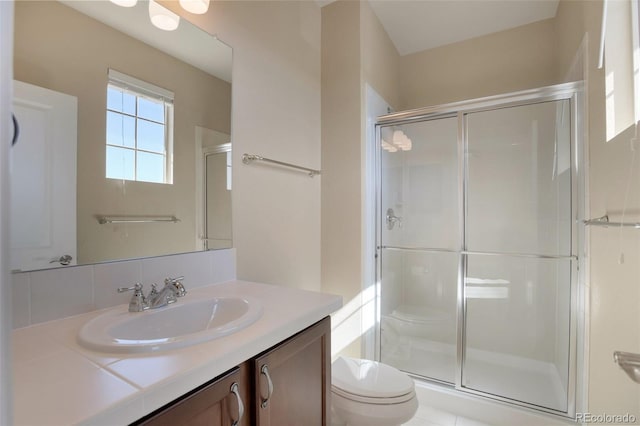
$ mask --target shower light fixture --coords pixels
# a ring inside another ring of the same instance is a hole
[[[149,16],[151,21],[153,25],[160,29],[167,31],[172,31],[178,28],[180,19],[178,15],[162,6],[153,0],[149,0]]]
[[[194,14],[203,14],[207,12],[209,5],[210,0],[179,0],[180,5],[186,10]]]
[[[399,130],[386,129],[382,138],[381,144],[383,149],[389,152],[397,152],[398,150],[407,151],[412,150],[412,141],[403,131]]]

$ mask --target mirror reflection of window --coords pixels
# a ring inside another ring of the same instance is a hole
[[[175,32],[165,33],[153,26],[149,19],[148,2],[139,2],[132,8],[117,7],[108,1],[65,1],[15,1],[14,75],[16,80],[77,97],[77,147],[64,158],[77,158],[77,163],[64,169],[78,175],[61,191],[75,197],[73,208],[74,220],[69,213],[64,218],[68,227],[77,233],[71,238],[77,248],[75,257],[78,265],[203,250],[204,224],[202,147],[197,145],[196,128],[202,126],[228,135],[221,143],[229,142],[231,130],[231,81],[232,49],[184,18]],[[111,216],[174,216],[180,219],[179,223],[100,224],[96,217]],[[48,261],[73,252],[69,250],[56,250],[41,266],[19,266],[23,270],[50,268]],[[46,181],[67,182],[60,168],[52,168],[53,175]],[[68,198],[55,195],[50,199],[56,206],[69,204]],[[107,155],[116,156],[116,165],[107,169]],[[16,215],[19,220],[28,225],[26,215]]]
[[[151,84],[109,69],[109,82],[107,90],[106,161],[106,178],[172,184],[171,156],[172,152],[173,93]]]

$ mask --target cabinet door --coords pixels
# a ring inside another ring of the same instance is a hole
[[[273,348],[254,360],[254,380],[255,385],[254,404],[257,426],[309,426],[330,424],[329,412],[330,408],[330,380],[331,376],[330,351],[330,318],[328,317]]]
[[[183,397],[162,408],[156,412],[136,423],[136,425],[169,426],[181,425],[188,426],[251,426],[250,409],[244,409],[244,403],[250,399],[248,365],[245,363],[212,382],[204,385]]]

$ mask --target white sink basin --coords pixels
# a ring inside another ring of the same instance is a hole
[[[228,335],[247,327],[259,319],[262,314],[262,305],[256,299],[235,297],[221,297],[202,300],[186,301],[181,300],[165,307],[137,313],[128,313],[128,306],[123,306],[112,309],[86,323],[81,329],[78,335],[78,341],[83,346],[96,351],[135,353],[164,350],[188,346]]]

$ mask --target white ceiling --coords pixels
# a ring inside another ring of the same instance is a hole
[[[404,55],[489,34],[554,17],[560,0],[368,0],[400,55]],[[333,0],[317,0],[322,7]]]

